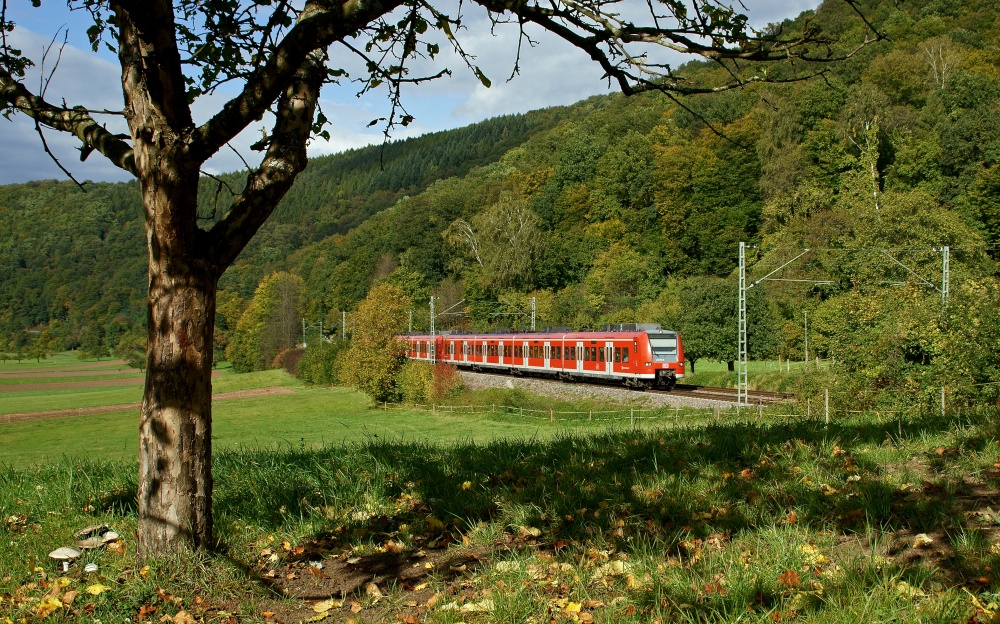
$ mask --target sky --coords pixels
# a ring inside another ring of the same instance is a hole
[[[466,4],[460,41],[492,83],[487,89],[446,44],[434,65],[424,65],[429,75],[447,66],[453,75],[403,90],[403,104],[415,119],[407,128],[396,127],[390,136],[397,139],[463,126],[496,116],[573,103],[590,96],[618,90],[603,79],[601,69],[583,52],[553,36],[538,30],[528,32],[538,45],[521,47],[520,73],[509,80],[517,55],[518,31],[515,25],[491,29],[485,13],[478,14]],[[33,8],[27,0],[8,2],[8,19],[17,25],[8,38],[36,63],[25,80],[26,86],[37,91],[49,74],[44,98],[53,103],[65,102],[95,110],[122,110],[120,71],[116,56],[106,51],[94,54],[85,39],[90,17],[82,11],[70,11],[58,0],[43,2],[41,8]],[[330,141],[315,139],[307,149],[310,157],[383,142],[384,124],[367,127],[372,120],[388,116],[389,106],[384,89],[358,96],[359,85],[347,81],[324,87],[320,103],[326,117],[332,120]],[[13,115],[10,121],[0,118],[0,185],[35,180],[68,178],[45,152],[34,123],[23,115]],[[79,142],[67,134],[42,128],[45,142],[62,164],[78,181],[121,181],[131,178],[97,153],[80,162]],[[243,158],[255,165],[260,157],[248,147],[260,138],[265,122],[253,125],[202,167],[207,174],[243,170]],[[757,26],[792,17],[819,4],[816,0],[744,0],[745,12]],[[196,124],[208,120],[235,91],[200,97],[193,106]],[[120,115],[94,116],[114,132],[128,132]],[[349,68],[353,60],[344,61],[340,48],[331,49],[332,59]],[[645,0],[623,0],[624,9],[644,7]],[[65,35],[67,41],[56,66],[54,58]],[[679,54],[669,60],[674,67],[687,60]],[[46,58],[43,53],[53,41],[57,42]]]

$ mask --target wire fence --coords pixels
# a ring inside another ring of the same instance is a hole
[[[769,420],[791,420],[808,418],[806,413],[791,406],[785,408],[770,406],[742,406],[703,408],[677,406],[652,408],[630,407],[608,410],[575,410],[537,409],[499,404],[476,405],[400,404],[383,404],[383,410],[420,411],[438,414],[448,414],[477,415],[543,421],[554,423],[627,422],[633,425],[643,422],[656,421],[667,423],[683,423],[713,421],[728,422],[736,419]]]
[[[632,426],[654,422],[669,425],[728,423],[768,423],[800,421],[827,424],[838,417],[867,416],[874,418],[877,422],[917,415],[928,410],[925,406],[914,405],[909,407],[884,409],[876,408],[862,410],[832,409],[828,403],[815,408],[808,402],[745,406],[734,404],[730,407],[700,407],[680,406],[648,408],[644,407],[625,407],[607,410],[566,410],[530,408],[500,404],[478,405],[419,404],[384,404],[382,409],[396,411],[417,411],[445,415],[464,415],[507,418],[569,424],[602,423],[628,423]],[[965,411],[957,407],[956,414]]]

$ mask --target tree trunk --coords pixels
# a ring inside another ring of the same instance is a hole
[[[147,370],[140,423],[139,510],[139,550],[150,554],[212,546],[211,398],[212,388],[211,380],[216,290],[215,277],[186,263],[171,268],[150,260],[149,277]]]
[[[213,546],[212,517],[211,426],[213,345],[218,271],[208,259],[211,247],[196,223],[198,168],[187,165],[175,151],[150,149],[137,151],[140,165],[148,158],[154,163],[144,169],[149,175],[140,178],[146,219],[149,267],[147,334],[147,366],[139,429],[138,548],[143,555],[153,555]]]
[[[735,369],[734,365],[734,361],[727,361],[727,370],[732,373]]]

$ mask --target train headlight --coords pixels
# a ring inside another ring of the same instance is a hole
[[[647,367],[653,366],[652,365],[652,363],[650,362],[648,362],[644,365]]]

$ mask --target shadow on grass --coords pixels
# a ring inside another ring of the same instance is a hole
[[[683,554],[684,542],[734,537],[786,524],[793,515],[798,525],[845,534],[863,534],[870,526],[884,533],[949,533],[961,530],[970,500],[993,494],[972,491],[955,470],[947,471],[949,461],[984,449],[998,432],[993,409],[958,419],[928,416],[886,421],[858,417],[824,426],[814,421],[765,424],[724,423],[661,429],[613,429],[583,434],[566,433],[550,441],[503,439],[484,444],[443,445],[381,440],[318,449],[227,450],[215,456],[215,511],[221,553],[274,592],[274,583],[260,577],[244,555],[226,551],[241,523],[267,532],[305,535],[306,550],[296,556],[304,562],[358,544],[384,545],[390,538],[429,552],[470,535],[480,543],[555,551],[580,545],[629,552],[652,548],[667,554]],[[135,472],[129,467],[78,491],[80,506],[98,501],[105,511],[134,515]],[[362,588],[374,576],[402,576],[406,559],[383,552],[344,572],[345,594]],[[958,559],[948,562],[960,576],[975,573]],[[950,447],[939,453],[927,450],[939,435]],[[925,449],[915,455],[896,446]]]
[[[905,485],[907,459],[895,465],[905,473],[890,478],[883,465],[856,457],[851,450],[862,445],[892,447],[896,442],[955,430],[955,419],[930,416],[899,421],[831,423],[827,429],[813,421],[760,425],[740,423],[656,430],[613,430],[582,436],[567,434],[550,441],[504,439],[485,444],[468,443],[449,446],[380,440],[313,451],[228,451],[217,457],[216,511],[219,517],[237,517],[271,531],[310,518],[318,534],[339,535],[346,540],[380,539],[397,534],[401,525],[455,533],[469,531],[484,522],[500,522],[515,534],[521,526],[541,529],[543,543],[601,540],[626,550],[635,538],[662,540],[669,549],[686,536],[705,537],[715,533],[733,534],[784,521],[793,510],[799,523],[848,532],[870,525],[884,530],[944,531],[962,525],[961,510],[954,502],[964,485],[931,478]],[[963,440],[965,451],[987,443],[981,438]],[[986,424],[992,415],[983,413],[972,424]]]

